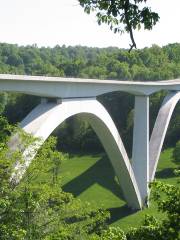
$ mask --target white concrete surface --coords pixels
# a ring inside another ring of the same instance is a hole
[[[10,91],[23,93],[47,97],[66,98],[91,97],[95,97],[100,95],[106,93],[117,91],[129,92],[135,95],[149,95],[155,92],[162,90],[173,90],[180,91],[180,79],[166,81],[154,82],[142,82],[128,81],[106,80],[89,79],[67,78],[52,77],[36,76],[14,75],[6,74],[0,74],[0,91]]]
[[[176,105],[180,99],[180,92],[170,92],[165,98],[160,109],[151,135],[149,147],[150,151],[150,155],[149,170],[150,181],[153,181],[154,179],[155,174],[158,162],[162,148],[165,137],[171,118]]]
[[[141,209],[142,205],[141,198],[136,181],[131,165],[122,142],[121,138],[115,125],[110,116],[104,107],[95,99],[71,99],[67,100],[63,100],[62,104],[46,103],[42,103],[39,105],[22,121],[21,126],[26,132],[31,134],[36,137],[40,137],[42,140],[41,145],[53,131],[59,125],[65,120],[71,116],[78,114],[81,114],[92,126],[98,136],[106,151],[110,159],[116,174],[118,178],[126,200],[128,204],[131,208],[137,209]],[[25,164],[18,163],[15,169],[15,174],[13,175],[13,179],[18,178],[18,182],[20,180],[34,156],[33,153],[31,159],[28,158]]]
[[[149,193],[149,186],[148,188],[149,180],[149,97],[145,96],[135,96],[134,121],[133,141],[132,162],[132,166],[137,182],[143,203],[145,205],[147,204],[147,200]]]

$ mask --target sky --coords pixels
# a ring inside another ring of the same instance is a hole
[[[102,47],[115,46],[121,48],[128,48],[131,42],[128,34],[115,34],[109,30],[109,27],[105,25],[98,25],[94,14],[87,15],[79,4],[77,0],[0,0],[0,42],[13,43],[20,45],[29,45],[36,44],[39,46],[52,47],[59,45],[73,46],[77,45],[93,47]],[[169,43],[180,42],[180,30],[179,26],[180,20],[180,0],[173,0],[169,1],[163,0],[148,0],[147,2],[153,11],[157,11],[160,16],[160,21],[151,32],[142,30],[134,33],[135,38],[138,48],[150,47],[152,44],[156,44],[160,46],[166,45]]]

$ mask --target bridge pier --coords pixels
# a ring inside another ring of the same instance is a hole
[[[149,97],[147,96],[135,96],[134,118],[133,142],[132,161],[132,166],[140,192],[143,205],[147,205],[147,199],[149,194],[149,190],[148,186],[149,182]]]

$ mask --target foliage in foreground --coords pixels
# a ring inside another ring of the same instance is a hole
[[[9,154],[8,149],[6,144],[1,144],[0,159],[1,170],[0,174],[0,235],[2,240],[20,240],[25,239],[32,240],[37,239],[50,240],[63,239],[61,240],[80,239],[87,239],[87,237],[94,233],[99,234],[106,228],[106,221],[109,217],[108,213],[102,209],[96,209],[88,203],[83,203],[79,200],[77,200],[69,193],[63,192],[60,186],[60,180],[59,173],[61,164],[67,157],[61,153],[57,152],[55,148],[56,141],[55,138],[50,138],[39,151],[37,155],[20,184],[14,188],[9,180],[13,170],[12,166],[22,154],[19,150]]]

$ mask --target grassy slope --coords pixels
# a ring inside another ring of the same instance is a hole
[[[87,201],[93,203],[99,207],[103,207],[109,210],[111,214],[110,224],[117,225],[125,230],[130,227],[137,226],[141,221],[144,215],[148,213],[155,215],[153,216],[163,217],[159,212],[158,214],[155,204],[152,202],[150,208],[142,211],[136,212],[132,212],[127,208],[126,204],[123,199],[111,165],[109,161],[105,155],[75,155],[70,157],[70,159],[63,162],[61,170],[63,188],[65,191],[73,193],[74,195],[82,200]],[[158,167],[156,178],[164,182],[176,184],[176,179],[173,175],[173,171],[176,166],[172,160],[172,149],[168,149],[161,154],[161,158]]]

